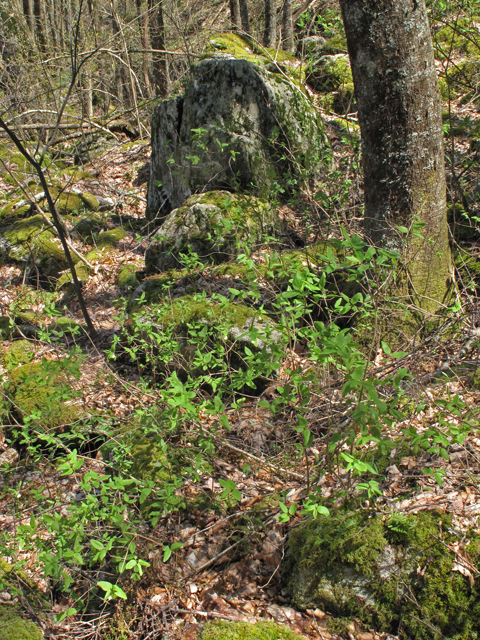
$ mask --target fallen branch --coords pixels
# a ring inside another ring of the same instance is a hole
[[[279,467],[260,458],[252,454],[241,449],[236,447],[224,439],[217,436],[217,439],[228,448],[238,453],[256,461],[262,465],[266,466],[271,470],[277,472],[281,472],[291,476],[296,479],[305,480],[305,476],[296,472]]]

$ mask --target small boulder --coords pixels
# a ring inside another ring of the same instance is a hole
[[[76,374],[76,363],[70,362],[70,368],[67,363],[61,361],[49,361],[35,362],[16,367],[9,375],[7,390],[8,399],[12,402],[11,410],[16,416],[17,420],[22,421],[25,416],[34,416],[35,424],[48,431],[58,429],[77,421],[81,416],[80,408],[65,402],[65,398],[74,395],[69,377]]]
[[[182,254],[196,253],[200,262],[217,264],[234,258],[238,253],[239,242],[248,241],[250,249],[263,241],[266,237],[274,234],[278,223],[275,209],[268,203],[253,197],[243,196],[236,196],[224,191],[215,191],[192,196],[181,207],[172,211],[158,231],[159,238],[153,241],[146,251],[145,260],[147,275],[183,267],[189,259],[182,258]]]

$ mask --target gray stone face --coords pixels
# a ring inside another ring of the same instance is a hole
[[[278,190],[290,191],[314,179],[332,161],[323,123],[301,83],[273,62],[264,66],[242,59],[236,59],[222,52],[194,66],[183,98],[164,101],[156,108],[152,123],[152,156],[146,215],[149,220],[162,219],[172,210],[180,206],[192,193],[220,189],[246,192],[267,198]]]

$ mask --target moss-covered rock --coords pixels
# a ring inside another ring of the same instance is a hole
[[[325,55],[348,54],[347,44],[347,40],[344,33],[337,33],[326,39],[325,44],[322,49],[322,53]]]
[[[172,210],[181,206],[190,195],[205,190],[227,189],[231,191],[251,193],[268,199],[279,194],[290,194],[312,181],[331,165],[332,157],[323,122],[302,82],[295,78],[295,67],[287,65],[288,53],[282,64],[256,54],[239,35],[229,34],[222,36],[227,43],[234,42],[233,53],[221,50],[194,66],[183,98],[164,101],[156,108],[152,122],[152,144],[151,173],[148,190],[146,215],[149,220],[163,220]],[[240,51],[236,52],[236,42]]]
[[[263,351],[268,356],[258,364],[258,375],[262,375],[262,367],[272,373],[279,365],[281,346],[285,338],[268,317],[245,305],[218,301],[207,298],[204,292],[191,295],[186,295],[151,306],[142,308],[131,314],[126,324],[125,341],[131,353],[136,350],[139,361],[145,360],[154,373],[176,372],[182,376],[190,374],[210,376],[219,371],[225,371],[225,364],[235,370],[245,367],[244,357],[246,348],[249,353]]]
[[[336,92],[330,96],[330,109],[340,113],[344,113],[348,110],[353,112],[355,104],[353,80],[348,55],[342,54],[335,55],[326,55],[321,57],[310,70],[307,79],[308,83],[317,91],[322,94],[330,94]],[[324,108],[327,104],[323,104]]]
[[[336,615],[360,619],[367,626],[395,634],[400,626],[405,637],[421,640],[434,639],[441,633],[445,637],[466,640],[475,640],[480,623],[480,591],[478,586],[454,567],[459,558],[452,550],[460,545],[463,553],[467,553],[474,567],[480,555],[480,537],[472,530],[467,536],[451,527],[451,518],[438,512],[426,512],[408,516],[397,514],[384,518],[358,510],[349,512],[333,511],[330,518],[312,521],[292,532],[283,573],[294,604],[302,609],[319,607]]]
[[[87,207],[89,209],[92,211],[98,211],[100,206],[100,204],[98,198],[94,195],[88,192],[81,192],[80,197],[84,203]]]
[[[301,85],[305,82],[305,69],[300,60],[294,55],[281,49],[265,47],[256,42],[248,36],[232,32],[214,34],[210,39],[205,53],[202,58],[218,57],[219,52],[236,59],[246,60],[259,66],[264,67],[267,71],[287,75],[293,80]]]
[[[140,267],[135,264],[128,264],[121,267],[118,274],[117,278],[117,282],[118,286],[124,289],[131,289],[138,286],[140,283],[137,277],[137,273],[140,271]]]
[[[75,236],[89,244],[93,244],[94,234],[98,233],[101,229],[105,227],[105,221],[102,216],[92,212],[82,217],[72,230],[72,235]]]
[[[23,618],[13,607],[6,605],[0,605],[0,638],[3,640],[42,640],[42,634],[39,628],[32,622]]]
[[[74,179],[74,181],[92,181],[96,180],[95,176],[87,171],[79,170],[78,167],[67,167],[61,171],[59,175]]]
[[[77,278],[82,285],[87,282],[92,272],[92,271],[84,262],[80,261],[75,265],[75,270]],[[73,277],[69,269],[66,273],[63,273],[57,281],[56,285],[56,289],[60,290],[69,285],[73,285]]]
[[[234,262],[208,266],[203,264],[183,269],[171,269],[146,279],[142,283],[132,294],[129,304],[129,311],[135,310],[142,295],[144,304],[156,304],[168,295],[175,297],[188,293],[208,291],[208,283],[210,282],[218,287],[220,279],[225,284],[225,296],[229,296],[228,286],[245,290],[255,290],[265,294],[282,291],[296,275],[308,270],[318,273],[327,262],[326,255],[330,250],[340,265],[342,261],[341,254],[333,243],[321,241],[307,248],[273,254],[269,262],[259,262],[254,265]],[[327,285],[343,285],[342,289],[347,293],[353,289],[347,281],[343,282],[342,277],[346,278],[346,273],[343,271]]]
[[[32,416],[37,424],[48,430],[56,429],[75,422],[80,418],[81,412],[77,407],[68,405],[65,400],[71,398],[73,394],[67,377],[71,372],[64,361],[45,361],[32,363],[17,367],[9,373],[8,390],[8,395],[12,402],[12,410],[21,421],[26,416]]]
[[[13,328],[11,320],[8,316],[0,316],[0,340],[10,340],[13,336]]]
[[[0,210],[0,222],[3,226],[4,223],[11,223],[16,220],[21,219],[28,216],[31,212],[31,204],[23,204],[25,200],[14,200]]]
[[[56,237],[53,225],[41,214],[21,220],[17,220],[11,227],[4,232],[4,240],[9,243],[9,258],[22,263],[26,262],[36,266],[42,282],[50,283],[57,280],[61,271],[68,269],[68,264],[62,247]],[[73,261],[77,262],[78,258],[72,254]]]
[[[56,332],[57,334],[69,336],[80,336],[84,334],[87,330],[87,326],[78,322],[71,318],[59,317],[53,323],[48,326],[48,330],[51,331]]]
[[[304,640],[303,636],[297,634],[287,627],[282,625],[278,625],[272,622],[258,622],[255,624],[244,622],[230,622],[221,620],[208,623],[204,628],[199,640]]]
[[[99,248],[103,248],[116,247],[118,243],[128,235],[122,228],[118,227],[113,229],[102,232],[98,235],[97,246]]]
[[[279,224],[275,209],[268,203],[250,196],[236,196],[224,191],[214,191],[188,198],[182,207],[172,211],[158,231],[160,239],[154,240],[148,248],[145,256],[146,274],[158,273],[170,269],[177,269],[188,264],[188,254],[195,254],[200,262],[216,263],[228,261],[238,254],[243,242],[248,242],[250,250],[277,231]],[[181,254],[187,254],[187,258],[183,258]]]
[[[170,481],[173,477],[171,464],[166,453],[166,445],[162,441],[158,434],[151,434],[146,436],[141,433],[129,438],[128,449],[133,462],[130,472],[134,477],[144,481],[154,481],[157,485]]]
[[[23,339],[14,342],[9,348],[4,351],[1,357],[1,361],[4,367],[9,370],[21,365],[29,363],[33,359],[33,355],[35,352],[35,347],[33,343],[28,340]]]

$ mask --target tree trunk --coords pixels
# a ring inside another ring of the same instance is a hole
[[[118,73],[115,73],[115,77],[118,82],[119,76],[123,79],[122,86],[117,89],[114,86],[112,93],[117,95],[120,102],[123,102],[123,97],[125,97],[125,106],[129,107],[132,103],[130,84],[129,61],[125,58],[125,54],[120,56],[124,63],[120,63],[121,67]],[[118,0],[111,0],[112,20],[112,29],[115,36],[116,44],[117,47],[124,49],[123,45],[124,37],[122,33],[117,9],[118,5]]]
[[[169,85],[169,74],[167,54],[163,53],[155,53],[153,56],[153,75],[156,92],[158,96],[164,98],[168,95]],[[152,17],[151,36],[152,48],[156,50],[163,51],[166,49],[164,16],[162,2],[157,6],[156,15]],[[151,10],[155,4],[154,0],[149,0],[149,6]]]
[[[433,51],[425,0],[340,0],[355,88],[362,138],[365,202],[365,231],[377,246],[401,251],[405,262],[410,297],[424,310],[435,311],[444,300],[452,283],[452,268],[448,237],[444,156],[441,109]],[[414,237],[405,245],[396,226],[411,227],[415,219],[425,224],[421,232],[425,239]]]
[[[275,0],[265,0],[265,21],[264,42],[265,47],[275,47],[276,43],[276,11]]]
[[[44,15],[43,0],[34,0],[35,29],[40,50],[44,53],[46,50],[46,43],[45,32]]]
[[[142,64],[142,70],[146,93],[149,97],[153,97],[154,94],[150,79],[150,62],[149,55],[147,52],[149,48],[149,16],[147,3],[143,0],[136,0],[137,12],[139,20],[139,24],[141,35],[142,48],[144,49]]]
[[[240,0],[240,11],[242,26],[243,31],[248,34],[250,34],[250,24],[248,7],[247,0]]]
[[[283,48],[285,51],[292,52],[294,51],[294,34],[293,27],[292,4],[292,0],[284,0],[283,9],[283,35],[282,33]]]
[[[28,25],[33,38],[35,35],[34,13],[33,6],[33,0],[23,0],[23,11]]]
[[[241,30],[241,24],[240,5],[239,0],[230,0],[230,18],[232,25],[232,30]]]

